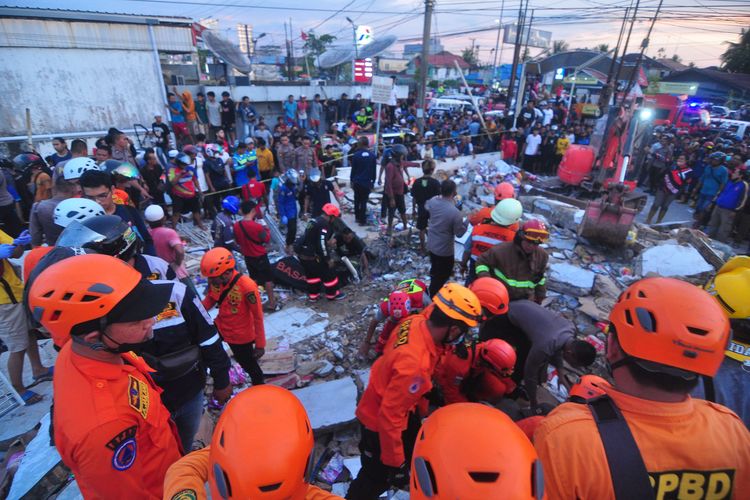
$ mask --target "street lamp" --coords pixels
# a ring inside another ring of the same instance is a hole
[[[642,108],[639,112],[639,116],[640,120],[645,121],[646,121],[650,120],[653,116],[653,110],[650,108]]]

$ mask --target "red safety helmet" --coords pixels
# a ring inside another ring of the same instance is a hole
[[[396,290],[389,295],[387,304],[389,317],[399,320],[409,315],[411,311],[411,302],[409,296],[406,292],[400,290]]]
[[[499,339],[491,339],[477,345],[478,355],[478,359],[487,363],[493,371],[502,377],[510,376],[516,363],[517,357],[515,349],[506,341]]]
[[[502,498],[525,499],[544,498],[544,485],[542,467],[534,447],[518,426],[503,412],[485,405],[476,403],[455,403],[436,410],[423,424],[418,434],[412,459],[410,498],[414,500],[435,500],[465,498],[479,499]]]
[[[509,296],[506,286],[497,279],[485,276],[478,278],[469,285],[469,289],[474,292],[481,304],[483,309],[485,309],[492,315],[506,314],[508,310]]]
[[[232,254],[228,249],[221,247],[215,247],[204,254],[200,264],[201,274],[207,277],[218,277],[228,270],[235,268],[235,260]]]
[[[340,217],[341,215],[340,209],[335,205],[331,203],[327,203],[322,207],[322,211],[326,214],[333,217]]]
[[[550,234],[545,224],[541,220],[535,219],[531,219],[523,224],[521,231],[524,238],[529,241],[537,243],[543,243],[548,241]]]
[[[507,182],[502,182],[496,186],[494,191],[494,195],[496,202],[498,202],[504,199],[511,198],[515,198],[515,188],[511,183]]]
[[[639,280],[624,291],[610,313],[610,331],[614,327],[621,349],[637,364],[650,372],[663,373],[689,380],[698,375],[715,376],[724,358],[724,351],[730,339],[730,326],[728,317],[720,305],[708,292],[689,283],[672,278],[656,277]]]
[[[243,390],[230,401],[216,424],[209,454],[209,484],[213,499],[300,499],[305,497],[313,467],[313,449],[314,441],[312,427],[303,405],[290,391],[271,385],[259,385]]]
[[[594,375],[589,374],[587,375],[583,375],[575,385],[571,388],[568,399],[585,401],[604,394],[606,393],[605,388],[611,386],[604,378]]]

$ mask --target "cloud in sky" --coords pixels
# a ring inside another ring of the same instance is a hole
[[[212,2],[192,0],[99,0],[95,3],[81,0],[18,0],[7,3],[19,6],[90,10],[94,4],[98,11],[129,13],[185,16],[197,19],[212,17],[218,19],[227,36],[234,37],[234,29],[237,23],[252,24],[256,33],[268,33],[261,44],[284,44],[284,23],[290,21],[297,46],[301,46],[300,31],[314,29],[318,33],[333,33],[343,41],[351,37],[351,25],[345,20],[348,15],[355,23],[373,26],[376,33],[392,33],[403,39],[422,36],[423,2],[419,0],[318,0],[313,3],[304,3],[294,0],[267,3],[260,0],[219,0]],[[664,48],[667,55],[677,54],[686,62],[694,62],[698,67],[718,64],[720,55],[725,49],[724,41],[735,41],[742,27],[747,26],[750,13],[740,2],[729,0],[666,0],[662,13],[654,29],[647,55],[655,56],[658,48]],[[625,7],[630,4],[630,0],[531,0],[529,9],[535,9],[534,28],[551,31],[553,40],[566,40],[572,48],[591,47],[604,43],[614,47]],[[433,19],[433,32],[447,49],[455,53],[474,44],[479,46],[480,61],[491,62],[497,34],[495,30],[449,36],[445,35],[494,26],[503,0],[437,0],[436,13]],[[646,17],[653,15],[658,0],[642,0],[643,20],[636,24],[630,43],[630,51],[636,51],[648,28]],[[520,0],[506,0],[502,22],[515,22]],[[506,46],[502,54],[503,62],[509,62],[512,56],[512,47]],[[322,9],[327,11],[297,10],[302,5],[307,9]]]

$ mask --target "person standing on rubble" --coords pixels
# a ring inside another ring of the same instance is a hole
[[[711,214],[710,221],[708,225],[708,235],[713,238],[725,243],[729,242],[735,219],[738,212],[740,212],[748,201],[748,196],[749,186],[746,180],[747,174],[747,168],[744,164],[736,167],[730,174],[728,181],[717,195],[714,202],[715,206]]]
[[[476,264],[476,273],[478,277],[487,276],[492,276],[504,283],[510,293],[510,300],[532,299],[540,305],[546,296],[545,275],[548,259],[548,253],[539,245],[549,239],[549,231],[544,223],[536,219],[531,219],[523,224],[522,228],[516,233],[513,241],[502,243],[491,248],[478,257]]]
[[[719,304],[706,292],[686,282],[670,278],[655,277],[639,280],[623,292],[611,311],[607,345],[607,361],[613,377],[613,386],[603,388],[606,394],[584,404],[567,402],[559,406],[542,421],[534,436],[534,443],[545,470],[545,486],[550,500],[577,498],[741,498],[750,488],[750,433],[735,414],[721,405],[691,398],[689,394],[701,376],[714,377],[724,358],[724,351],[730,339],[729,320]]]
[[[310,301],[318,301],[322,283],[327,300],[341,300],[347,295],[339,290],[339,281],[335,271],[334,255],[335,251],[335,233],[334,220],[341,216],[339,208],[331,203],[327,203],[322,208],[323,214],[309,222],[304,233],[294,244],[294,249],[305,271],[308,288],[308,297]]]
[[[464,252],[461,263],[462,274],[467,274],[467,285],[475,279],[476,273],[475,267],[477,259],[485,252],[496,245],[505,242],[512,242],[519,227],[518,222],[524,212],[521,203],[512,197],[498,202],[492,213],[489,221],[483,222],[473,227],[471,235],[467,239],[464,246]],[[471,266],[467,265],[471,258]]]
[[[359,403],[356,413],[362,432],[359,447],[361,454],[362,469],[351,484],[346,498],[352,500],[376,499],[390,487],[400,488],[409,485],[409,465],[420,423],[418,407],[423,395],[431,390],[433,372],[441,349],[447,345],[461,342],[470,328],[476,326],[482,315],[481,306],[476,295],[466,288],[454,283],[448,283],[435,294],[435,306],[429,316],[411,315],[395,332],[382,357],[373,364],[369,383]]]
[[[441,183],[440,196],[435,196],[426,202],[425,208],[429,214],[427,248],[430,258],[430,283],[429,290],[430,296],[434,296],[437,292],[451,277],[455,262],[455,252],[454,245],[455,237],[463,235],[466,231],[468,226],[455,202],[456,190],[456,183],[451,180],[446,180]]]
[[[404,145],[400,144],[395,144],[392,149],[391,160],[385,165],[384,199],[384,203],[387,203],[387,234],[390,235],[392,231],[393,220],[397,209],[399,213],[405,230],[408,226],[406,215],[405,194],[408,190],[404,176],[405,160],[408,151]]]
[[[429,213],[424,206],[428,200],[440,194],[440,181],[432,177],[435,167],[435,161],[431,159],[426,159],[422,164],[422,170],[424,175],[415,181],[411,188],[412,202],[412,214],[416,219],[416,227],[419,232],[420,250],[423,254],[427,254],[426,243],[426,235],[429,218]]]
[[[263,224],[256,221],[258,217],[257,202],[250,200],[241,202],[240,209],[243,218],[235,222],[233,228],[235,239],[245,259],[248,274],[255,282],[264,285],[268,300],[268,304],[263,308],[268,312],[273,312],[280,309],[280,304],[277,304],[274,289],[272,270],[265,245],[271,241],[271,235],[269,229]]]
[[[367,224],[367,204],[370,193],[374,186],[376,175],[377,164],[376,153],[369,148],[369,139],[365,136],[361,136],[358,140],[358,147],[351,159],[351,171],[350,178],[354,194],[354,204],[355,222],[363,226]]]

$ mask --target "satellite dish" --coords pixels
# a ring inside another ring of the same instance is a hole
[[[397,40],[397,36],[393,35],[386,35],[371,42],[359,49],[358,54],[360,59],[371,58],[380,54],[394,44]]]
[[[228,40],[219,36],[206,29],[201,35],[206,47],[215,55],[241,72],[247,74],[251,72],[251,63],[247,56],[241,51],[239,47]]]
[[[336,47],[331,47],[323,53],[317,58],[317,65],[321,68],[331,68],[347,62],[350,62],[355,59],[355,54],[353,46],[338,46]]]

